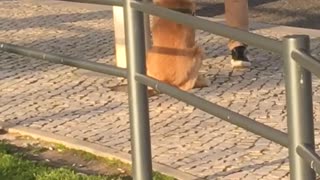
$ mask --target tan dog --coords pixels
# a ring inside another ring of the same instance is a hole
[[[199,70],[202,64],[202,52],[195,42],[195,31],[193,28],[164,19],[158,17],[154,17],[154,21],[152,29],[153,45],[147,54],[147,75],[181,89],[186,91],[196,87],[204,87],[209,85],[208,81],[199,75]],[[191,14],[195,11],[195,4],[188,0],[156,0],[153,2],[157,5]]]

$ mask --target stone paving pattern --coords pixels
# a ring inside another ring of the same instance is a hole
[[[127,93],[110,91],[112,87],[126,82],[118,78],[90,72],[74,68],[1,52],[0,57],[0,120],[38,129],[99,144],[125,152],[130,152],[130,141]],[[286,149],[278,145],[194,108],[186,104],[162,94],[150,98],[150,110],[153,160],[202,178],[211,179],[243,179],[250,180],[263,179],[267,180],[276,179],[289,179],[288,168],[288,153]],[[114,64],[114,46],[112,12],[107,10],[100,10],[62,6],[51,6],[21,0],[11,1],[0,1],[0,41],[17,44],[42,50],[48,52],[57,53],[103,63]],[[282,64],[280,56],[263,50],[251,47],[249,55],[253,61],[253,68],[244,70],[233,70],[229,63],[230,57],[226,47],[227,39],[201,31],[197,31],[198,42],[202,45],[205,50],[207,57],[204,61],[203,70],[212,83],[211,87],[193,90],[195,94],[208,100],[233,110],[261,122],[286,132],[285,94]],[[314,95],[314,109],[317,147],[319,147],[320,85],[319,81],[315,77],[313,81]],[[256,29],[255,33],[279,39],[284,36],[287,32],[275,32],[265,29]],[[314,39],[312,43],[312,54],[320,57],[320,40]]]

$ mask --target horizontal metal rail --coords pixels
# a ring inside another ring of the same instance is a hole
[[[292,52],[292,58],[303,67],[305,68],[315,75],[319,78],[320,78],[320,60],[318,60],[305,52],[301,50],[296,50]]]
[[[150,77],[148,77],[142,74],[136,74],[135,78],[139,82],[151,87],[160,92],[162,92],[175,98],[179,100],[189,104],[212,115],[213,115],[233,124],[243,128],[251,132],[261,136],[265,138],[275,142],[285,147],[288,147],[288,135],[281,131],[275,129],[253,120],[247,117],[232,111],[228,109],[212,103],[206,100],[191,94],[169,85],[156,80]]]
[[[318,174],[320,175],[320,156],[316,153],[312,147],[308,147],[310,146],[303,144],[305,145],[298,145],[298,147],[296,149],[297,153],[306,161],[309,163],[310,163],[311,168]]]
[[[0,50],[25,56],[39,59],[110,75],[127,78],[129,79],[129,94],[130,106],[131,130],[133,142],[132,148],[134,151],[133,161],[134,171],[134,177],[138,179],[150,179],[152,171],[150,145],[148,108],[145,85],[149,86],[160,92],[164,93],[201,110],[262,137],[277,143],[285,147],[289,148],[290,156],[290,171],[291,179],[313,179],[314,171],[320,174],[320,157],[315,151],[313,146],[314,140],[312,117],[311,72],[320,78],[320,61],[316,59],[307,53],[309,41],[304,37],[292,37],[283,43],[277,40],[231,27],[204,19],[188,15],[162,7],[156,6],[154,3],[137,1],[125,0],[61,0],[64,1],[105,5],[120,6],[124,6],[126,15],[128,41],[127,44],[132,45],[128,52],[130,57],[129,70],[132,73],[127,73],[127,69],[99,63],[48,53],[33,49],[6,43],[0,42]],[[287,92],[288,116],[289,121],[288,134],[218,105],[210,102],[195,95],[181,90],[170,85],[144,75],[145,61],[140,57],[144,57],[144,46],[136,39],[141,40],[144,33],[140,30],[142,23],[142,13],[137,13],[137,11],[167,19],[198,29],[205,31],[277,53],[281,53],[284,49],[287,87],[290,91]],[[300,77],[304,78],[302,84]],[[293,59],[298,63],[292,63]],[[306,122],[300,120],[312,120]]]
[[[105,74],[121,77],[127,77],[127,71],[126,69],[100,63],[99,63],[83,60],[73,58],[44,52],[37,50],[33,49],[6,43],[0,42],[0,50],[29,57],[40,59],[59,64],[62,64],[70,66],[84,69]]]
[[[238,29],[233,28],[225,25],[189,15],[165,8],[157,6],[152,3],[145,3],[134,1],[131,3],[131,7],[139,11],[149,14],[161,17],[162,18],[169,19],[178,23],[184,24],[194,28],[199,29],[218,35],[225,37],[245,43],[254,46],[274,52],[278,53],[282,53],[282,44],[280,41],[262,36]]]
[[[118,6],[123,6],[123,0],[62,0],[60,1],[76,2],[81,3],[94,4],[103,5]]]

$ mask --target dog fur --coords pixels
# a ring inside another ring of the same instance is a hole
[[[153,39],[153,45],[147,54],[147,75],[186,91],[196,87],[205,87],[209,85],[208,81],[206,79],[199,75],[199,70],[202,64],[203,52],[195,43],[195,31],[193,28],[164,19],[158,17],[154,17],[154,21],[152,29],[151,28]],[[189,0],[154,0],[154,4],[168,8],[177,9],[190,9],[193,13],[195,10],[195,4]]]

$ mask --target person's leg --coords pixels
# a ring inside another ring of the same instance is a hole
[[[237,28],[248,31],[249,22],[248,11],[248,0],[225,0],[225,16],[227,24],[227,25],[232,27]],[[229,40],[228,47],[231,52],[232,56],[232,58],[231,63],[233,67],[247,67],[251,65],[251,64],[248,60],[245,53],[246,47],[244,43],[233,40]]]

